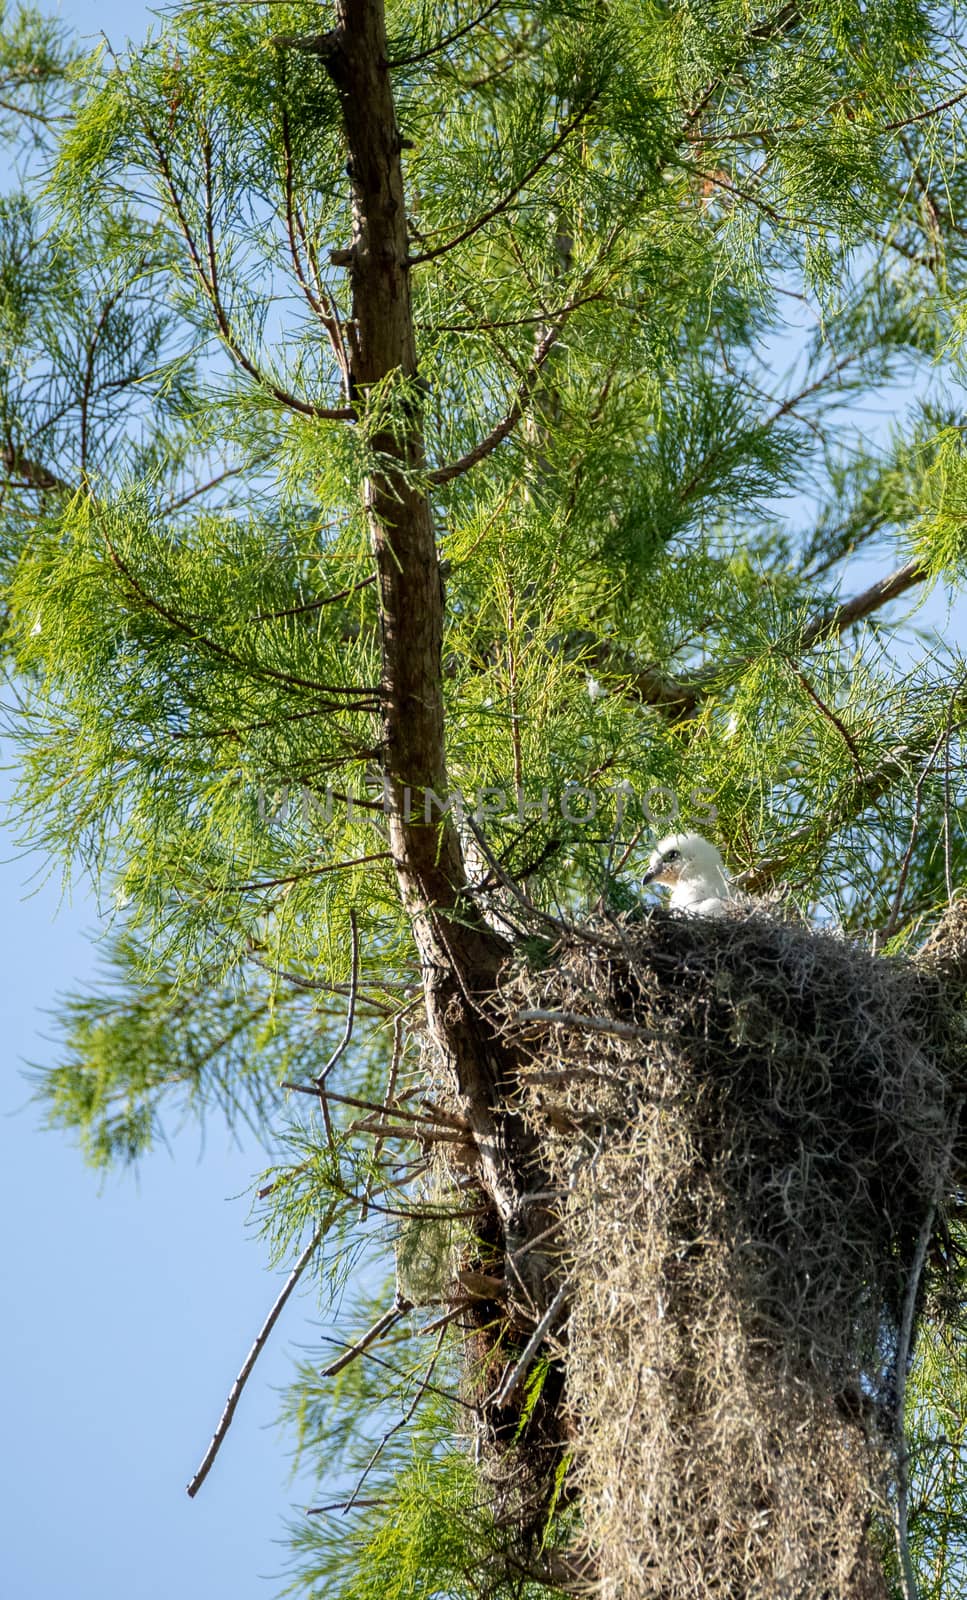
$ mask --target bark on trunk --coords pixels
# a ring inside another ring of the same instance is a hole
[[[509,947],[481,918],[469,894],[460,840],[452,813],[426,815],[426,796],[448,797],[442,663],[444,601],[426,473],[411,295],[400,139],[388,66],[383,0],[336,0],[336,28],[318,38],[280,41],[318,55],[340,94],[354,220],[351,247],[333,253],[349,269],[353,316],[345,328],[351,398],[365,426],[368,393],[398,386],[390,418],[370,439],[375,463],[365,491],[379,590],[381,641],[381,754],[393,857],[401,895],[419,947],[428,1024],[475,1135],[480,1193],[486,1209],[475,1225],[480,1268],[506,1279],[506,1298],[473,1301],[465,1316],[477,1332],[468,1345],[471,1384],[478,1383],[477,1414],[505,1470],[518,1546],[529,1553],[540,1544],[550,1500],[561,1495],[556,1475],[566,1447],[562,1367],[554,1363],[542,1390],[522,1418],[523,1388],[510,1400],[499,1402],[494,1391],[495,1354],[502,1363],[518,1359],[530,1333],[555,1294],[554,1270],[538,1244],[552,1228],[538,1140],[511,1107],[518,1065],[489,1022],[482,1001],[493,989]]]
[[[409,914],[421,958],[428,1019],[433,1036],[463,1098],[475,1132],[483,1183],[492,1199],[508,1243],[516,1243],[534,1227],[524,1198],[535,1147],[517,1116],[504,1109],[514,1070],[479,1010],[479,999],[492,988],[508,947],[482,921],[469,899],[459,837],[451,814],[426,816],[426,795],[447,796],[442,665],[443,595],[430,501],[423,483],[425,463],[409,276],[407,226],[398,129],[389,70],[382,0],[337,0],[337,28],[309,45],[319,54],[340,95],[349,159],[354,232],[347,262],[352,288],[353,316],[347,330],[350,394],[362,413],[372,386],[399,383],[404,405],[394,407],[397,422],[375,433],[370,443],[380,463],[367,482],[367,505],[379,584],[382,657],[382,764],[389,810],[390,841],[403,902]]]

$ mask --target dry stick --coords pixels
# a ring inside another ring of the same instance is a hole
[[[544,1022],[607,1034],[630,1039],[653,1039],[661,1036],[650,1030],[644,1029],[636,1025],[598,1016],[589,1016],[570,1011],[562,1011],[531,1008],[517,1012],[516,1022]]]
[[[919,1600],[919,1590],[909,1546],[909,1453],[907,1449],[904,1422],[905,1395],[907,1372],[919,1286],[938,1208],[947,1182],[953,1142],[956,1137],[964,1104],[964,1095],[955,1104],[951,1121],[951,1134],[945,1158],[938,1175],[930,1205],[921,1226],[905,1299],[896,1355],[896,1388],[894,1426],[897,1460],[897,1513],[895,1530],[904,1591],[904,1600]]]
[[[343,996],[348,994],[350,986],[343,984],[332,984],[293,972],[263,958],[256,950],[249,948],[245,953],[248,958],[274,978],[284,980],[300,990],[308,992],[320,992]],[[384,1002],[376,999],[368,993],[360,997],[364,1004],[380,1012],[389,1012],[392,1008]]]
[[[503,1380],[493,1397],[493,1403],[498,1406],[504,1405],[512,1396],[525,1376],[540,1343],[550,1328],[563,1301],[568,1286],[565,1281],[560,1286],[547,1309],[535,1328],[517,1363],[511,1371]]]
[[[388,1372],[393,1376],[407,1382],[413,1378],[413,1368],[404,1368],[377,1354],[372,1347],[363,1352],[366,1360],[374,1363]],[[479,1408],[474,1404],[451,1390],[430,1383],[427,1390],[437,1394],[449,1402],[475,1414]],[[441,1323],[435,1322],[429,1331],[437,1332]],[[419,1333],[425,1333],[427,1329],[421,1329]]]
[[[327,1378],[335,1376],[366,1350],[368,1346],[384,1334],[398,1321],[412,1309],[412,1302],[397,1293],[393,1304],[370,1328],[356,1343],[346,1349],[337,1360],[321,1371],[321,1376]]]
[[[472,1131],[469,1123],[446,1114],[445,1120],[436,1114],[413,1112],[399,1105],[390,1107],[358,1097],[340,1094],[329,1090],[324,1090],[325,1097],[333,1102],[377,1114],[389,1114],[406,1121],[418,1123],[441,1124],[446,1127],[462,1132]],[[318,1097],[319,1091],[315,1085],[303,1085],[292,1082],[283,1082],[280,1087],[289,1091]]]
[[[307,1160],[290,1169],[268,1184],[257,1191],[257,1198],[261,1200],[265,1199],[286,1183],[292,1181],[308,1169],[311,1163]]]
[[[365,1132],[374,1133],[382,1138],[405,1139],[429,1143],[454,1143],[467,1146],[471,1136],[445,1128],[441,1129],[420,1127],[412,1124],[395,1125],[384,1122],[374,1124],[370,1119],[362,1119],[350,1125],[346,1132]]]
[[[444,1127],[449,1127],[457,1131],[470,1133],[472,1129],[468,1119],[441,1107],[427,1097],[423,1097],[419,1102],[428,1116],[432,1117]],[[389,1114],[396,1115],[395,1110],[391,1107],[387,1107]]]
[[[424,1326],[417,1331],[419,1335],[428,1335],[446,1326],[479,1302],[472,1297],[468,1297],[459,1300],[447,1311]],[[471,1405],[468,1409],[476,1409]],[[468,1401],[463,1404],[469,1405]]]
[[[188,1497],[195,1496],[207,1477],[229,1428],[244,1387],[265,1344],[286,1303],[319,1244],[332,1218],[332,1208],[325,1219],[318,1224],[308,1244],[300,1256],[258,1334],[234,1383],[204,1459],[187,1486]]]
[[[333,1502],[320,1506],[307,1508],[305,1514],[309,1516],[321,1515],[335,1511],[345,1511],[350,1506],[348,1502],[342,1501],[340,1502]],[[388,1503],[385,1497],[375,1497],[356,1500],[354,1503],[356,1508],[361,1509],[377,1508]]]

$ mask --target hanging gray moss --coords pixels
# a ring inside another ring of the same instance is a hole
[[[565,1285],[561,1311],[541,1344],[555,1378],[556,1428],[572,1460],[567,1487],[580,1533],[557,1570],[587,1574],[611,1600],[862,1600],[887,1594],[873,1529],[888,1526],[897,1483],[897,1399],[919,1304],[925,1244],[943,1225],[939,1201],[964,1168],[957,1129],[965,1081],[962,987],[967,921],[955,910],[933,948],[917,961],[878,958],[840,939],[757,913],[693,920],[659,912],[635,923],[600,923],[563,937],[539,968],[521,965],[509,972],[494,1005],[499,1025],[519,1054],[519,1104],[539,1134],[543,1166],[556,1184],[558,1226],[544,1246],[550,1288]]]

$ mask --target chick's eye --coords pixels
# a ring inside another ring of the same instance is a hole
[[[668,862],[672,862],[680,859],[680,852],[677,850],[668,851],[664,859]]]

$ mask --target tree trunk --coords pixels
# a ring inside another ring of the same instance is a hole
[[[515,1070],[482,1013],[479,1000],[492,989],[508,947],[483,921],[469,898],[460,841],[451,813],[434,808],[427,797],[447,798],[442,667],[443,592],[429,498],[422,484],[425,460],[409,275],[407,226],[399,134],[389,73],[383,0],[338,0],[336,29],[301,45],[320,56],[339,93],[349,157],[354,232],[348,257],[353,315],[347,329],[350,398],[362,416],[373,385],[398,386],[393,421],[370,439],[379,466],[367,480],[366,499],[379,585],[381,644],[381,751],[391,846],[402,899],[409,914],[420,954],[429,1027],[474,1128],[482,1180],[510,1246],[536,1230],[537,1217],[527,1215],[526,1190],[535,1144],[517,1115],[505,1109]],[[537,1273],[529,1287],[539,1304],[546,1289]]]

